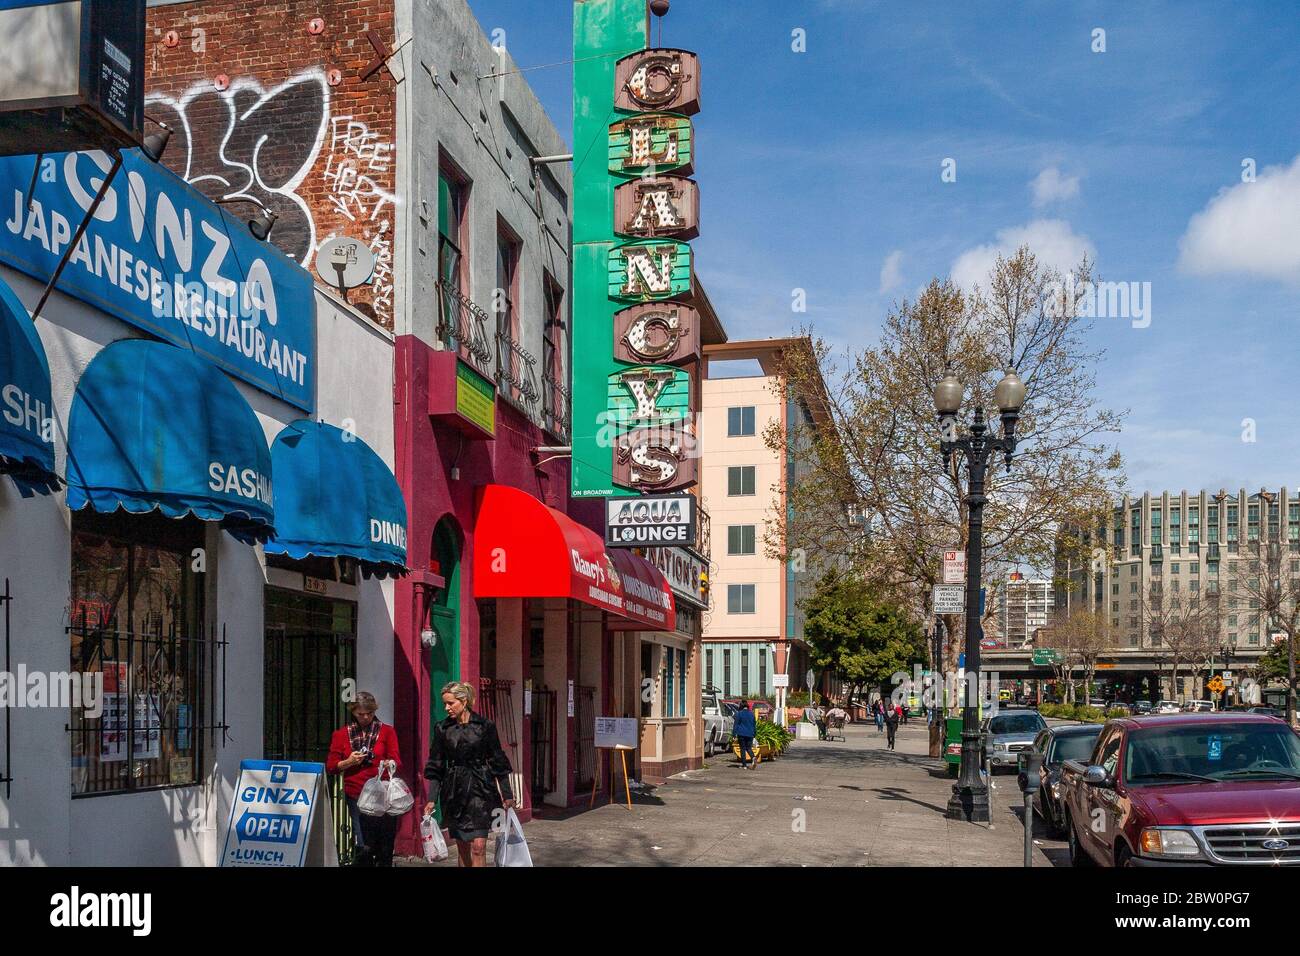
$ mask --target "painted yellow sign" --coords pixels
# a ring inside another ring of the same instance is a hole
[[[456,412],[476,426],[489,434],[495,435],[495,394],[493,386],[488,380],[471,369],[465,363],[457,361],[456,374]]]

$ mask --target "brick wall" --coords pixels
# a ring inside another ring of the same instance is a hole
[[[271,239],[281,250],[314,271],[314,253],[325,239],[342,235],[363,240],[374,251],[377,264],[372,284],[349,291],[349,299],[387,328],[393,328],[392,250],[395,225],[396,130],[394,77],[384,68],[363,80],[361,76],[378,56],[366,35],[372,31],[386,50],[393,42],[393,0],[285,0],[253,3],[248,0],[199,0],[149,7],[146,43],[149,56],[146,114],[168,124],[174,131],[163,162],[212,198],[250,195],[279,214]],[[259,212],[252,204],[237,204],[228,210],[246,220]],[[324,29],[311,32],[315,17]]]

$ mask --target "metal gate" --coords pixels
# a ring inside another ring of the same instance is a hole
[[[531,785],[534,806],[540,804],[547,793],[555,792],[556,786],[556,734],[557,695],[555,691],[542,688],[533,690],[532,732],[531,737],[533,762],[532,766]]]
[[[576,729],[574,741],[574,793],[589,791],[594,784],[597,762],[595,743],[595,702],[596,688],[578,685],[575,689],[575,719]]]
[[[481,714],[496,725],[501,743],[511,764],[511,787],[520,803],[521,809],[527,805],[523,788],[523,774],[513,700],[513,681],[504,679],[480,678],[479,706]]]
[[[326,762],[332,734],[349,719],[341,690],[345,679],[356,679],[356,604],[268,588],[266,604],[264,715],[264,759]],[[341,865],[353,864],[355,853],[351,819],[346,804],[341,775],[329,775],[328,782],[338,858]]]

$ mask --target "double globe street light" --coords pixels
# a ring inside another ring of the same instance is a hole
[[[984,485],[990,455],[1002,452],[1009,467],[1016,447],[1015,429],[1026,394],[1026,386],[1013,369],[1009,369],[996,387],[994,397],[1002,421],[1002,437],[989,436],[982,406],[975,407],[968,435],[959,436],[957,418],[965,389],[950,367],[933,392],[940,428],[940,450],[946,469],[952,470],[958,452],[964,454],[969,474],[966,502],[968,511],[967,572],[965,603],[965,674],[975,676],[976,698],[979,686],[980,644],[979,597],[982,580],[982,513],[985,502]],[[971,681],[968,675],[964,696],[960,771],[945,813],[948,818],[976,822],[990,822],[988,787],[981,774],[979,763],[980,739],[978,702],[969,691]]]

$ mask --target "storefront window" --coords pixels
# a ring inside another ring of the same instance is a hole
[[[674,679],[674,670],[675,656],[671,648],[665,648],[665,699],[664,716],[672,716],[676,715],[675,704],[675,691],[676,683]]]
[[[157,515],[102,515],[77,511],[72,518],[71,606],[69,624],[71,671],[102,675],[102,713],[72,709],[72,786],[74,795],[89,795],[197,784],[200,763],[199,740],[207,643],[202,629],[204,574],[194,568],[202,567],[203,523],[194,519],[173,520]]]
[[[678,716],[686,716],[687,712],[686,702],[687,698],[687,673],[686,652],[680,649],[676,651],[678,679]]]

